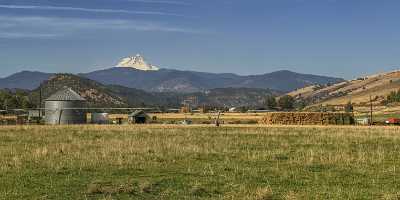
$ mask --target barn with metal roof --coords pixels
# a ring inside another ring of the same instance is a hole
[[[70,88],[66,88],[55,93],[45,100],[45,120],[46,124],[85,124],[87,121],[87,114],[84,109],[86,105],[86,100],[77,93]]]
[[[150,116],[146,114],[143,110],[138,110],[128,115],[128,120],[130,123],[137,124],[145,124],[150,118]]]

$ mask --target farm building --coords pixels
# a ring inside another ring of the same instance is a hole
[[[128,120],[129,122],[133,124],[143,124],[147,123],[150,118],[150,116],[146,114],[143,110],[138,110],[134,112],[130,114],[129,113]]]
[[[361,125],[369,125],[370,123],[370,118],[357,118],[356,120],[356,124]]]
[[[38,109],[39,110],[28,110],[28,121],[30,122],[35,121],[39,122],[41,120],[42,116],[43,116],[41,112],[42,112],[42,111]]]
[[[68,87],[67,89],[61,90],[52,95],[47,99],[45,101],[45,120],[46,124],[52,124],[50,125],[61,124],[83,124],[87,122],[86,110],[82,109],[86,106],[86,100],[77,93]]]

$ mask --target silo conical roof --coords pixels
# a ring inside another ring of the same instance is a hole
[[[61,90],[55,93],[45,100],[48,101],[87,101],[82,97],[78,94],[78,93],[74,91],[70,88],[66,88],[66,89]]]

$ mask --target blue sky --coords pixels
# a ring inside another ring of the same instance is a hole
[[[231,72],[241,74],[260,74],[285,69],[300,72],[350,78],[372,73],[394,70],[400,67],[400,1],[395,0],[166,0],[0,0],[0,76],[6,76],[22,70],[34,70],[50,72],[86,72],[110,67],[116,64],[120,58],[141,53],[153,64],[160,67],[211,72]]]

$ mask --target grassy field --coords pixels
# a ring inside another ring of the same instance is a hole
[[[0,127],[0,199],[230,199],[234,200],[241,199],[265,200],[270,199],[400,199],[400,129],[396,127],[326,127],[306,126],[302,127],[278,126],[271,127],[251,126],[208,127],[204,126],[146,126],[52,126]]]

